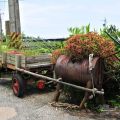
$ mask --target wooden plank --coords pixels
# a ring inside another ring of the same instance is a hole
[[[14,54],[7,53],[8,58],[9,57],[13,57],[14,59],[16,55]]]
[[[15,60],[13,59],[15,59],[15,55],[7,54],[7,59]]]
[[[15,69],[15,65],[16,61],[15,59],[16,55],[20,55],[21,56],[20,65],[22,68],[27,68],[25,67],[29,68],[28,67],[32,68],[36,68],[41,66],[41,67],[49,65],[51,65],[50,59],[50,55],[48,54],[43,54],[39,56],[31,57],[27,57],[23,55],[19,54],[17,54],[7,53],[6,60],[8,68],[13,69]],[[2,56],[1,58],[3,59]]]
[[[11,65],[15,66],[15,61],[7,60],[7,64],[11,64]],[[20,66],[25,68],[26,66],[26,64],[21,62],[20,61]]]
[[[10,62],[15,62],[15,60],[7,59],[6,61],[7,63]]]
[[[16,61],[15,57],[16,59],[16,56],[21,56],[20,65],[20,66],[25,67],[25,62],[26,64],[25,60],[25,56],[24,56],[21,54],[17,54],[7,53],[7,63],[13,65],[15,65]]]
[[[40,54],[42,55],[36,56],[27,57],[26,56],[27,60],[32,59],[37,59],[46,58],[50,58],[50,55],[48,54]]]
[[[3,62],[3,56],[2,58],[3,54],[4,53],[0,52],[0,68],[2,66]]]
[[[15,65],[15,61],[7,60],[7,64],[10,64]]]
[[[26,59],[26,63],[29,64],[41,62],[45,61],[46,62],[50,62],[50,55],[49,54],[45,54],[43,55],[42,55],[34,57],[27,57]]]
[[[8,53],[7,54],[7,61],[6,59],[7,63],[13,64],[14,66],[15,62],[15,56]]]
[[[21,56],[21,67],[25,68],[26,66],[26,57],[25,56]]]
[[[21,62],[25,63],[26,61],[26,57],[25,56],[21,56]]]
[[[38,63],[34,64],[27,64],[26,67],[30,69],[30,68],[34,68],[45,67],[52,66],[54,64],[50,63]]]
[[[14,70],[15,70],[15,65],[7,64],[7,68]]]
[[[6,62],[7,54],[6,53],[2,53],[2,64],[6,64]]]
[[[21,66],[21,56],[20,55],[16,55],[15,58],[15,66],[16,68],[20,68]]]

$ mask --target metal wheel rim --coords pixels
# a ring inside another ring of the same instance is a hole
[[[18,95],[19,91],[19,83],[17,79],[14,79],[13,82],[13,87],[12,85],[13,91],[15,94],[16,95]]]

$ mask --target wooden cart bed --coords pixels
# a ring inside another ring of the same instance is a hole
[[[50,58],[51,60],[51,55],[49,54],[42,54],[38,56],[30,56],[32,57],[25,56],[22,54],[17,54],[9,53],[1,52],[0,55],[0,63],[1,65],[10,69],[16,70],[15,69],[16,63],[18,64],[19,62],[19,67],[25,69],[30,69],[34,68],[43,67],[51,66],[52,64]]]

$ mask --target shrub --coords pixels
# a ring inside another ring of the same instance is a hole
[[[63,49],[57,49],[53,51],[52,54],[51,61],[54,65],[55,64],[57,59],[60,55],[65,54],[65,50]]]
[[[79,61],[84,58],[86,58],[90,55],[89,54],[93,53],[95,55],[93,56],[98,56],[102,58],[105,58],[107,59],[108,62],[113,62],[113,60],[116,60],[116,57],[110,57],[106,58],[106,57],[114,53],[115,53],[115,47],[114,42],[113,42],[110,40],[108,40],[96,33],[92,32],[85,34],[81,34],[75,35],[69,38],[66,42],[66,44],[63,49],[64,49],[64,53],[62,50],[62,54],[60,48],[57,52],[59,51],[59,53],[55,54],[55,50],[53,53],[53,58],[57,59],[59,56],[60,55],[65,53],[67,55],[75,62],[75,61]]]

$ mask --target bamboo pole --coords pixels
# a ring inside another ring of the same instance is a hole
[[[96,88],[92,89],[87,88],[79,86],[65,82],[61,81],[63,79],[61,78],[56,79],[52,78],[42,75],[31,72],[26,70],[22,69],[16,67],[16,71],[17,70],[24,73],[32,75],[37,77],[41,77],[40,78],[52,81],[65,85],[66,85],[79,89],[90,92],[97,94],[99,94],[103,95],[105,93],[102,91],[98,91]]]

